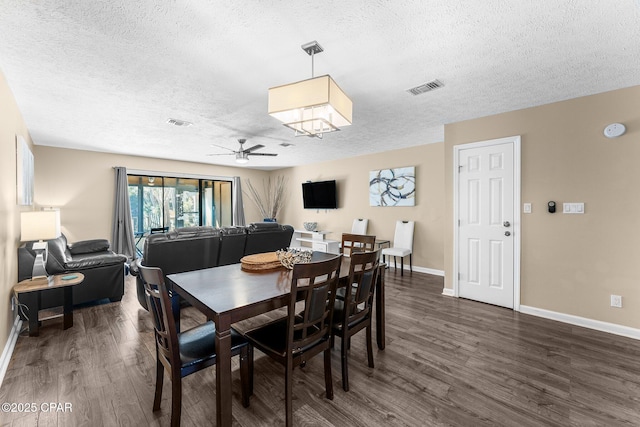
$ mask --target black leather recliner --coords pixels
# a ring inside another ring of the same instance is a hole
[[[109,240],[99,239],[81,241],[68,245],[66,236],[62,235],[55,239],[48,240],[48,252],[46,268],[48,274],[53,275],[74,272],[81,272],[84,276],[84,282],[72,287],[73,305],[81,304],[98,300],[107,299],[113,302],[121,300],[124,293],[124,277],[126,256],[117,254],[110,250]],[[34,242],[28,242],[22,247],[18,248],[18,269],[19,281],[31,278],[32,269],[35,258],[35,253],[32,248]],[[63,289],[52,289],[40,292],[40,308],[44,309],[63,305]]]

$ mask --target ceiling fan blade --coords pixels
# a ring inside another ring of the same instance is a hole
[[[255,156],[276,156],[279,154],[273,153],[247,153],[248,155]]]
[[[234,152],[230,153],[210,153],[205,155],[207,156],[211,156],[228,155],[233,155],[236,153]]]
[[[233,150],[223,146],[211,143],[210,145],[213,146],[225,149],[226,150],[231,151],[233,153],[237,152]]]
[[[258,144],[244,150],[243,151],[247,153],[250,153],[254,151],[259,149],[264,148],[264,145]]]

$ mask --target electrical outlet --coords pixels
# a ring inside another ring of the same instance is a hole
[[[611,307],[620,308],[622,308],[622,296],[616,295],[611,295]]]

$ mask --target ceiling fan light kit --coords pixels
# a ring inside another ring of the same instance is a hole
[[[286,126],[294,130],[296,136],[305,136],[322,138],[324,133],[338,131],[342,127],[352,125],[352,102],[332,78],[328,75],[314,77],[314,55],[323,51],[322,47],[315,41],[302,45],[303,50],[312,57],[312,78],[276,87],[269,88],[268,113],[279,120]]]
[[[240,164],[244,164],[249,162],[248,155],[246,152],[240,152],[236,153],[236,162]]]

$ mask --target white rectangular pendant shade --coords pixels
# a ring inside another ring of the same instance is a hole
[[[352,121],[352,102],[329,75],[314,78],[272,88],[269,89],[268,113],[282,122],[287,126],[301,133],[312,136],[337,130],[341,127],[351,125]]]

